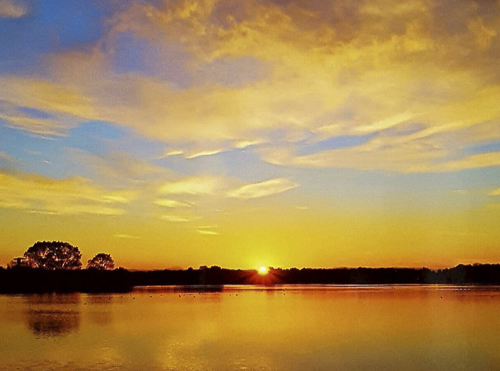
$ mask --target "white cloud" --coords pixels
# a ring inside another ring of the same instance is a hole
[[[178,208],[191,207],[191,204],[188,203],[175,200],[167,199],[158,199],[153,202],[157,205],[169,208]]]
[[[196,195],[200,195],[213,194],[216,189],[220,187],[220,181],[218,178],[207,176],[195,176],[176,181],[164,183],[160,188],[160,194],[177,194]]]
[[[198,233],[204,235],[214,236],[219,234],[218,232],[209,230],[197,230]]]
[[[129,239],[139,239],[140,237],[132,235],[126,234],[115,234],[112,236],[116,238]]]
[[[212,150],[207,150],[193,153],[185,157],[188,159],[193,159],[198,157],[209,156],[221,153],[222,151],[223,153],[223,149],[216,149]]]
[[[171,222],[178,223],[178,222],[182,223],[192,221],[193,219],[188,217],[175,215],[171,215],[165,214],[166,215],[162,215],[161,218],[166,221]]]
[[[227,192],[228,197],[243,199],[250,199],[263,197],[281,193],[295,188],[300,185],[288,179],[282,178],[277,178],[261,182],[249,184],[243,186],[237,189]]]

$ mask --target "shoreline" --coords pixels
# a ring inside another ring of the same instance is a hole
[[[48,270],[23,268],[11,269],[0,269],[0,294],[20,294],[60,292],[103,293],[123,293],[130,292],[138,287],[178,286],[183,287],[202,287],[208,290],[217,290],[225,285],[254,285],[258,286],[301,285],[388,285],[500,285],[500,264],[460,265],[453,268],[434,271],[426,268],[343,268],[321,269],[308,268],[300,269],[276,269],[270,268],[267,274],[261,275],[255,270],[235,270],[216,267],[182,270],[130,271],[121,268],[110,271],[88,270]]]

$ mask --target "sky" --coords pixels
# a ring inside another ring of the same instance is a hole
[[[438,0],[367,1],[291,0],[87,0],[0,0],[0,266],[23,254],[36,241],[61,239],[81,248],[84,262],[99,252],[111,253],[118,266],[134,269],[181,268],[216,265],[230,268],[399,266],[441,268],[462,263],[500,263],[500,1]]]

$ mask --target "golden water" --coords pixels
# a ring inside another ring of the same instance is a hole
[[[294,370],[500,370],[500,287],[402,286],[290,286],[262,288],[227,287],[221,292],[204,293],[179,291],[172,287],[142,288],[125,295],[90,295],[82,294],[56,295],[0,296],[0,370]]]

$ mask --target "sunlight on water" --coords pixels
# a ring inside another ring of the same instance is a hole
[[[185,289],[170,287],[142,287],[130,294],[108,295],[69,294],[61,295],[0,296],[0,370],[119,370],[437,370],[500,370],[500,356],[498,349],[500,342],[500,287],[394,286],[338,286],[210,287],[204,290],[195,286]]]

